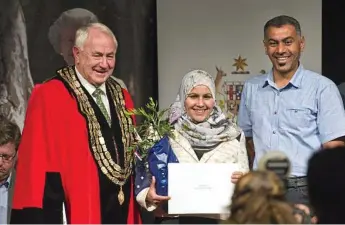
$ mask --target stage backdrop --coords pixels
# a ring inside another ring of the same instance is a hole
[[[175,99],[182,78],[190,69],[201,68],[216,76],[216,66],[221,67],[227,75],[219,82],[220,99],[223,99],[223,109],[231,111],[236,110],[241,90],[241,82],[256,74],[260,74],[261,70],[269,71],[271,64],[264,52],[263,41],[263,29],[265,22],[275,16],[283,14],[293,16],[301,22],[302,32],[306,39],[306,49],[302,56],[302,63],[307,68],[321,73],[321,33],[322,29],[321,12],[321,0],[292,0],[288,2],[281,0],[263,0],[257,1],[245,0],[158,0],[157,5],[158,64],[159,98],[160,108],[168,107]],[[238,70],[236,70],[235,58],[237,62]]]

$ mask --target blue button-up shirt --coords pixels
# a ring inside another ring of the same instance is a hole
[[[257,168],[258,161],[267,152],[273,150],[279,150],[285,153],[292,162],[291,175],[298,176],[305,176],[307,169],[307,162],[313,152],[322,148],[322,144],[345,135],[345,112],[341,97],[337,87],[331,80],[319,74],[305,69],[300,65],[298,69],[288,84],[282,88],[278,88],[274,82],[272,71],[267,74],[254,77],[245,82],[242,94],[238,118],[238,124],[243,130],[246,137],[253,137],[255,152],[254,169]]]
[[[8,190],[10,182],[11,177],[10,175],[4,183],[0,184],[0,224],[7,224],[7,219],[8,201]]]

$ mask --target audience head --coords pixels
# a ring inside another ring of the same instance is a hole
[[[283,223],[288,224],[297,223],[293,213],[293,208],[285,199],[285,186],[281,179],[272,171],[253,171],[243,176],[236,185],[235,188],[230,209],[231,213],[230,221],[241,224],[256,223],[264,223],[269,224],[276,223],[281,224]]]
[[[17,152],[21,136],[21,133],[19,127],[4,116],[0,114],[0,183],[6,179],[8,177],[12,170],[15,164]]]
[[[270,171],[274,172],[283,180],[284,180],[289,177],[291,168],[291,163],[288,157],[284,152],[275,150],[276,151],[269,151],[260,158],[258,164],[258,170],[263,171]]]
[[[345,147],[338,147],[338,148],[323,150],[316,152],[310,159],[308,163],[307,179],[308,183],[308,188],[310,203],[314,210],[319,223],[325,224],[330,223],[345,223],[345,219],[343,213],[343,209],[345,201],[345,192],[344,194],[345,186]]]

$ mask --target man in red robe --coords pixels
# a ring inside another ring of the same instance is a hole
[[[132,130],[134,119],[125,115],[126,110],[133,108],[133,103],[129,94],[111,75],[114,69],[117,44],[116,38],[109,28],[99,23],[92,23],[77,30],[74,50],[75,66],[66,67],[58,70],[56,76],[44,83],[35,87],[30,98],[22,138],[18,152],[17,176],[15,181],[13,205],[11,223],[29,223],[33,224],[42,223],[62,223],[62,204],[65,203],[67,223],[90,224],[100,224],[111,223],[115,224],[140,223],[139,211],[135,202],[133,183],[133,162],[134,154],[126,149],[136,140]]]

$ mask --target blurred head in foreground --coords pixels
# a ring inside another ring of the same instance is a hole
[[[284,184],[280,178],[273,172],[269,171],[253,171],[243,176],[236,185],[232,199],[231,208],[230,206],[231,215],[228,222],[231,223],[243,224],[258,223],[273,224],[271,223],[282,224],[293,224],[297,222],[293,214],[293,208],[285,199],[285,189]]]
[[[345,147],[338,147],[333,149],[323,150],[316,152],[310,159],[308,163],[307,180],[310,203],[314,210],[319,224],[345,224],[344,210],[345,194],[344,195],[345,185]]]

